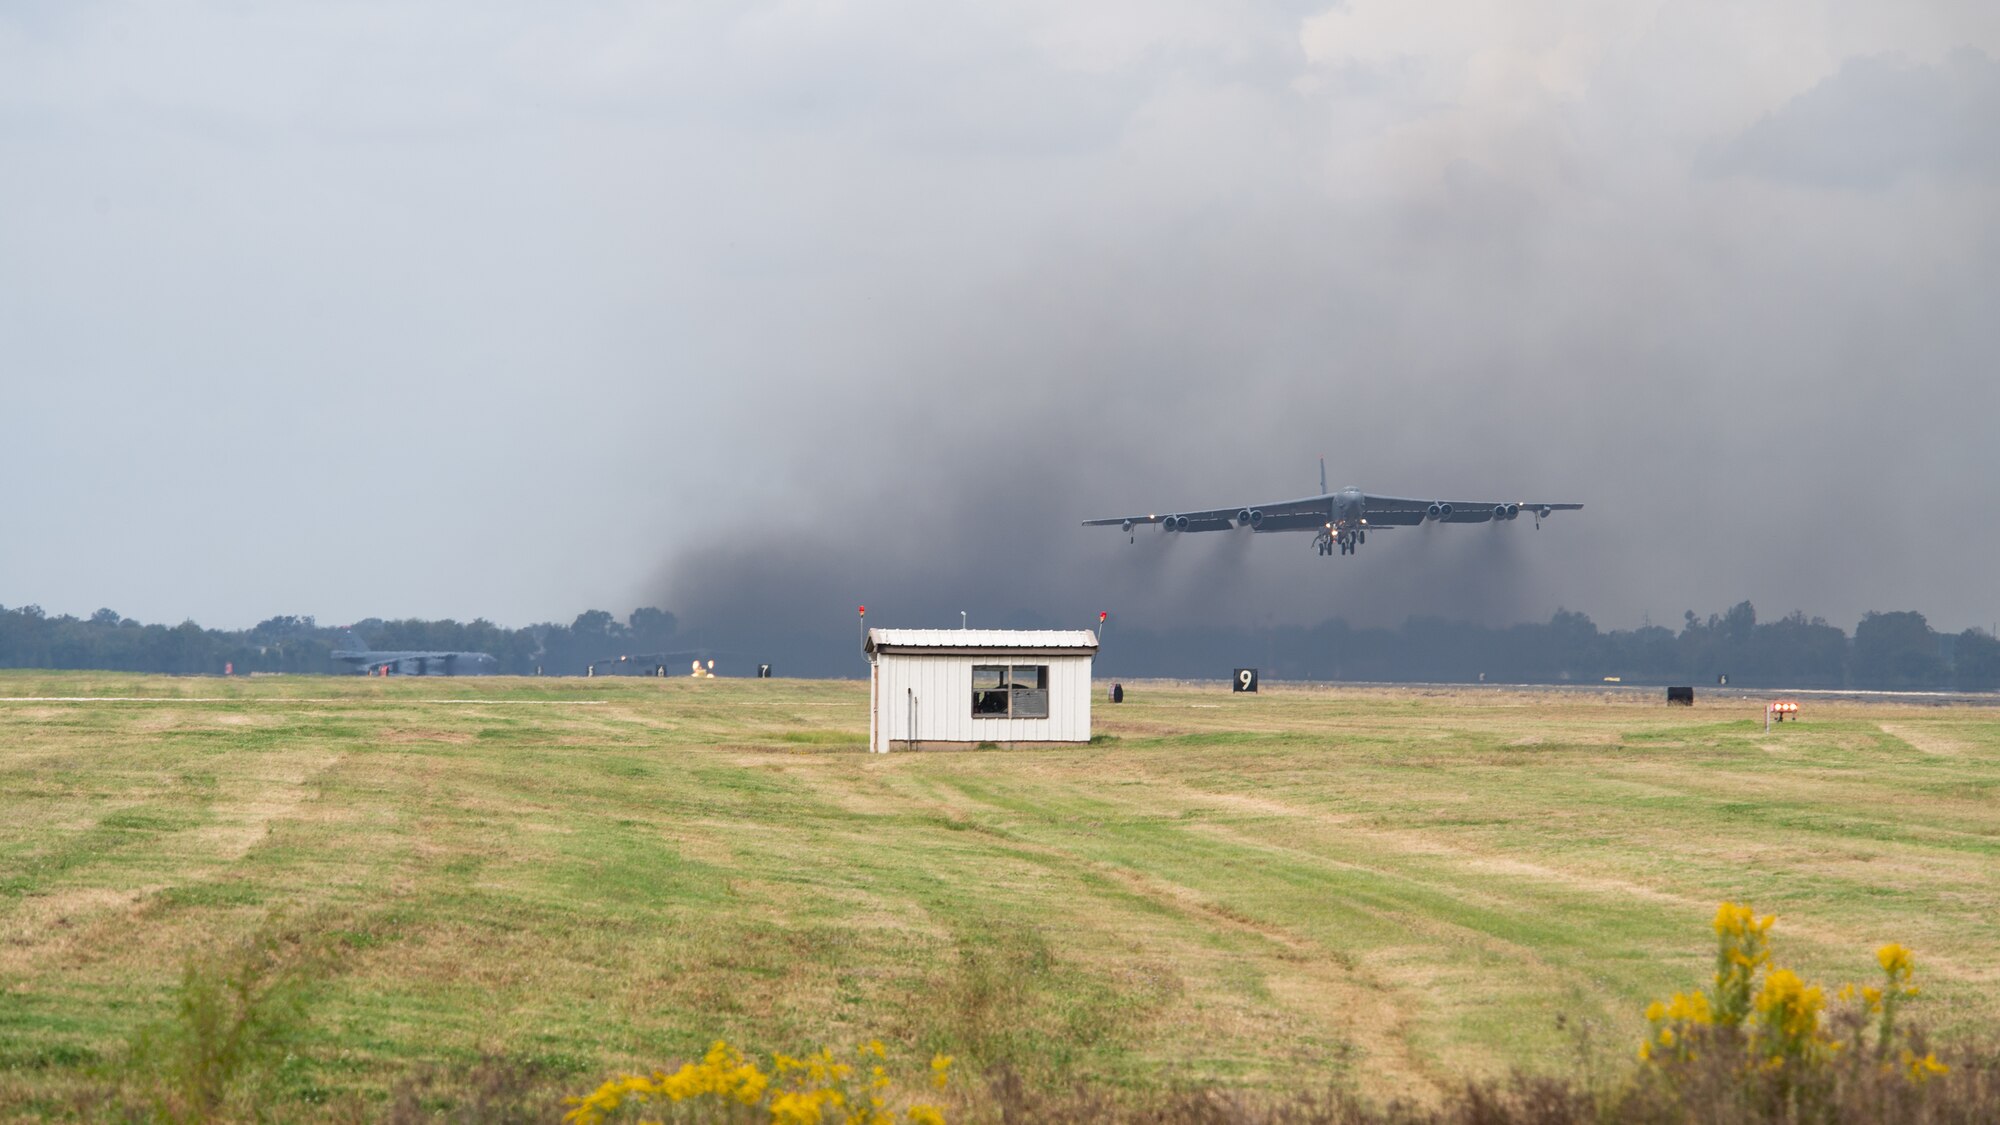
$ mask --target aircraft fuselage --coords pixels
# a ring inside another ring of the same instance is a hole
[[[1328,521],[1317,539],[1316,545],[1321,555],[1334,554],[1337,547],[1339,554],[1352,554],[1365,539],[1366,517],[1366,494],[1357,487],[1349,486],[1328,495]]]

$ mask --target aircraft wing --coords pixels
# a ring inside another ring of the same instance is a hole
[[[1519,513],[1533,516],[1560,510],[1579,510],[1584,506],[1579,503],[1443,499],[1435,498],[1417,499],[1380,496],[1369,493],[1365,500],[1365,513],[1370,527],[1416,525],[1425,522],[1432,504],[1447,505],[1452,511],[1439,522],[1458,523],[1488,522],[1496,518],[1496,508],[1517,508]]]
[[[1263,514],[1258,530],[1274,530],[1320,526],[1327,519],[1329,496],[1316,496],[1272,503],[1237,505],[1219,509],[1187,510],[1085,520],[1082,526],[1117,526],[1161,523],[1170,518],[1185,518],[1185,532],[1227,530],[1237,526],[1236,519],[1241,512],[1254,511]]]

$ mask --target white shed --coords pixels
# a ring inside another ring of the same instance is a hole
[[[863,645],[871,666],[870,748],[875,752],[949,745],[1088,742],[1090,738],[1091,666],[1099,641],[1089,630],[1063,631],[869,629]]]

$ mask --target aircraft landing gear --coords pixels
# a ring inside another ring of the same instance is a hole
[[[1352,528],[1327,528],[1320,531],[1315,543],[1318,553],[1323,556],[1329,556],[1335,553],[1336,547],[1341,555],[1355,554],[1361,542],[1365,542],[1365,532]]]

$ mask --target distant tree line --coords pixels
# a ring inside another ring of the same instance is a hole
[[[1590,683],[1616,676],[1624,682],[1713,684],[1724,675],[1736,686],[1986,691],[2000,689],[2000,640],[1981,629],[1941,635],[1917,612],[1867,613],[1852,633],[1799,613],[1762,623],[1748,601],[1703,619],[1690,610],[1678,631],[1658,625],[1602,632],[1585,614],[1560,609],[1548,622],[1498,627],[1417,617],[1393,628],[1357,628],[1337,619],[1309,627],[1143,630],[1113,622],[1100,657],[1100,675],[1221,678],[1234,666],[1258,666],[1271,678],[1320,681]],[[671,675],[685,671],[689,656],[722,651],[721,672],[751,675],[755,661],[773,662],[786,675],[857,677],[865,671],[852,633],[750,633],[721,640],[731,649],[705,649],[683,633],[673,613],[647,606],[620,620],[604,610],[586,611],[569,624],[543,623],[511,629],[487,621],[365,620],[343,627],[322,626],[309,616],[278,616],[241,631],[205,629],[191,621],[176,626],[144,625],[106,608],[86,617],[50,616],[33,605],[0,610],[0,667],[119,670],[184,674],[344,672],[331,653],[361,644],[376,650],[481,651],[495,656],[503,673],[561,675],[645,671],[663,664]],[[1009,624],[1045,628],[1053,623],[1023,620]]]
[[[583,675],[595,662],[658,654],[679,647],[681,640],[675,615],[656,608],[636,609],[622,622],[602,610],[586,611],[569,624],[541,623],[513,630],[487,621],[365,619],[346,626],[323,626],[311,616],[277,616],[244,630],[205,629],[190,620],[175,626],[143,624],[104,608],[86,618],[47,615],[36,605],[8,609],[0,605],[0,667],[115,670],[180,674],[331,673],[351,670],[331,657],[338,650],[478,651],[494,655],[503,674]],[[676,661],[661,655],[660,661],[672,668]],[[639,661],[628,661],[621,670],[637,668]]]
[[[1217,677],[1219,658],[1262,667],[1266,675],[1299,680],[1423,682],[1584,683],[1615,677],[1625,682],[1711,684],[1726,676],[1731,686],[1985,691],[2000,688],[2000,640],[1980,628],[1948,635],[1934,631],[1920,612],[1868,612],[1850,635],[1822,619],[1795,614],[1761,623],[1750,601],[1704,619],[1689,610],[1679,631],[1656,625],[1603,632],[1583,613],[1560,610],[1547,622],[1499,627],[1414,617],[1395,628],[1355,628],[1337,619],[1313,627],[1159,635],[1137,630],[1108,636],[1104,664],[1126,676],[1185,675],[1191,650],[1208,654],[1198,674]]]

